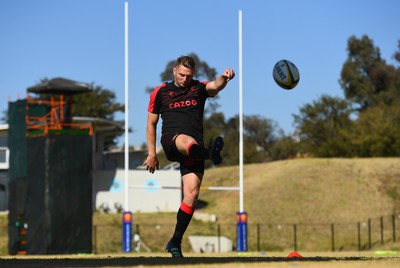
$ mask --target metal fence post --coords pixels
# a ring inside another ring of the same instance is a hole
[[[97,252],[97,225],[93,225],[93,253],[96,254]]]
[[[358,250],[361,251],[361,223],[359,222],[357,223],[358,239]]]
[[[371,220],[369,217],[368,222],[368,239],[369,249],[373,248],[372,247],[372,242],[371,227]]]
[[[384,242],[384,223],[383,216],[381,216],[380,221],[380,225],[381,231],[380,229],[381,233],[381,243],[383,246]]]
[[[297,224],[294,224],[293,226],[294,242],[294,251],[297,251]]]
[[[257,224],[257,250],[260,251],[260,224]]]
[[[217,225],[218,239],[218,253],[222,252],[221,251],[221,231],[220,224]]]
[[[392,215],[392,228],[393,238],[393,242],[396,242],[396,230],[395,219],[395,215]]]
[[[332,252],[336,251],[335,250],[335,238],[334,229],[334,225],[332,222],[331,227],[331,240]]]

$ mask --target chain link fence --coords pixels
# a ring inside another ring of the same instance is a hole
[[[400,242],[400,213],[376,218],[372,218],[357,222],[337,223],[302,223],[290,224],[270,223],[248,224],[248,251],[283,251],[287,250],[302,251],[360,251],[388,247],[394,243]],[[174,227],[169,224],[133,224],[133,233],[139,234],[142,247],[147,251],[160,252],[165,250],[165,245],[172,235]],[[187,252],[192,250],[188,240],[188,236],[195,235],[225,237],[231,239],[236,251],[236,224],[220,224],[193,220],[188,229],[182,242],[182,250]],[[109,253],[122,251],[122,225],[98,225],[93,226],[93,249],[95,253]],[[222,248],[217,245],[217,249]]]

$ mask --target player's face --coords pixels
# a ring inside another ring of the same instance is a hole
[[[190,83],[192,80],[194,75],[194,71],[190,69],[183,66],[184,65],[179,65],[178,67],[174,67],[173,71],[174,75],[174,82],[176,86],[181,87],[187,87]]]

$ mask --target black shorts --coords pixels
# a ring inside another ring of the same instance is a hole
[[[165,154],[168,160],[172,162],[180,162],[180,171],[182,176],[191,173],[197,173],[204,174],[205,160],[197,159],[184,155],[177,149],[175,141],[176,137],[180,134],[174,133],[166,133],[161,136],[161,143]],[[195,140],[199,145],[203,146],[203,140]]]

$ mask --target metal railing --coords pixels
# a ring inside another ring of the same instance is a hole
[[[400,214],[394,214],[357,222],[335,223],[248,223],[248,251],[283,251],[287,250],[302,251],[358,251],[378,249],[388,247],[390,248],[392,244],[400,241]],[[196,220],[191,222],[182,243],[183,250],[190,252],[191,248],[187,238],[191,235],[198,235],[224,237],[231,239],[236,251],[236,224],[204,223]],[[120,252],[122,243],[122,230],[120,225],[95,225],[93,229],[94,244],[93,249],[95,253]],[[169,239],[174,227],[169,224],[133,224],[133,233],[140,234],[141,239],[154,252],[164,251],[165,244]],[[108,237],[101,237],[100,234],[106,233]]]

